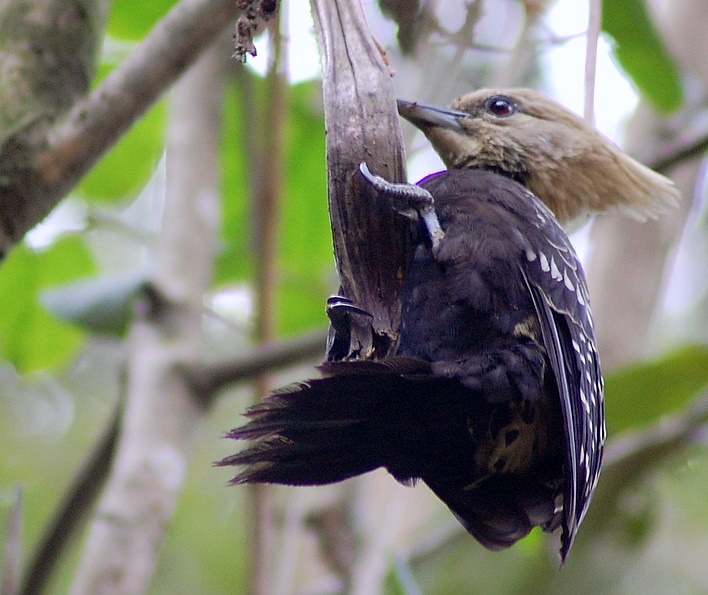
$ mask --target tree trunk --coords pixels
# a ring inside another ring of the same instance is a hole
[[[157,554],[185,477],[194,429],[201,419],[204,407],[183,369],[198,357],[204,292],[208,289],[218,217],[217,152],[223,57],[227,49],[222,45],[203,56],[176,85],[172,99],[167,152],[166,194],[162,230],[157,242],[155,289],[137,305],[138,312],[128,340],[129,357],[126,407],[112,472],[91,524],[85,549],[72,589],[73,594],[136,594],[145,592],[152,576]]]

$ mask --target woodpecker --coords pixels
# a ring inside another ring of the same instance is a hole
[[[247,411],[248,423],[226,434],[233,439],[254,441],[248,448],[217,463],[243,467],[231,483],[266,482],[293,485],[316,485],[340,481],[383,466],[404,485],[421,480],[445,503],[467,531],[488,549],[508,548],[537,526],[546,532],[561,531],[560,561],[565,561],[598,480],[605,437],[603,382],[594,336],[587,286],[580,263],[559,221],[571,225],[590,212],[619,208],[640,216],[654,216],[675,198],[671,185],[628,158],[596,159],[594,172],[562,171],[590,161],[577,149],[585,144],[563,137],[589,131],[595,143],[607,141],[562,111],[550,111],[542,118],[538,94],[524,90],[477,92],[455,102],[452,110],[399,101],[399,112],[423,130],[450,169],[424,178],[418,185],[392,184],[361,167],[361,176],[390,202],[392,209],[411,220],[413,255],[402,284],[399,338],[392,356],[374,361],[346,360],[348,321],[360,322],[370,315],[345,298],[330,299],[328,310],[334,332],[335,357],[320,366],[321,376],[279,389]],[[582,189],[569,187],[618,176],[615,168],[632,170],[632,192],[611,197],[596,188],[586,203]],[[543,163],[537,157],[541,149],[553,154],[558,163]],[[566,114],[558,126],[549,121],[558,113]],[[652,197],[640,199],[641,182]],[[515,116],[522,133],[511,123]]]
[[[287,386],[248,410],[249,423],[228,433],[231,438],[257,440],[251,447],[222,461],[220,465],[246,465],[232,483],[267,482],[294,485],[315,485],[339,481],[383,466],[404,485],[421,479],[445,502],[466,529],[489,549],[509,547],[536,526],[550,532],[562,526],[561,558],[566,556],[597,480],[604,437],[601,373],[594,340],[585,279],[570,242],[549,210],[522,186],[510,178],[479,169],[445,171],[427,178],[418,186],[392,185],[368,175],[383,195],[391,197],[392,208],[419,221],[413,228],[415,249],[402,292],[402,320],[396,356],[378,361],[327,362],[321,366],[323,377]],[[356,308],[345,303],[335,309]]]

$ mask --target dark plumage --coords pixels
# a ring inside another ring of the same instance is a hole
[[[383,466],[404,484],[420,478],[447,504],[466,529],[489,549],[507,548],[537,525],[548,532],[562,526],[562,559],[566,557],[597,480],[604,437],[602,385],[583,273],[567,237],[546,207],[516,181],[488,170],[466,169],[433,174],[419,184],[432,196],[407,200],[408,185],[393,185],[371,178],[397,211],[418,211],[414,235],[415,251],[402,291],[402,320],[397,356],[381,361],[332,361],[321,366],[323,377],[283,388],[247,411],[250,422],[228,434],[231,438],[256,440],[250,447],[218,464],[245,466],[232,483],[260,481],[296,485],[332,483]]]

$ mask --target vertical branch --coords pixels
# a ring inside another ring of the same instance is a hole
[[[225,52],[214,49],[201,58],[176,86],[172,100],[167,150],[167,186],[162,229],[156,245],[154,289],[140,303],[129,335],[125,413],[110,478],[91,523],[84,553],[71,592],[77,595],[102,593],[135,594],[146,591],[152,576],[158,551],[185,477],[193,431],[204,413],[201,400],[182,371],[183,366],[197,360],[200,338],[203,294],[209,285],[217,215],[217,139],[222,56]]]
[[[282,71],[281,58],[282,37],[278,29],[280,18],[276,17],[271,26],[271,60],[266,79],[265,108],[261,124],[261,136],[263,143],[258,152],[258,158],[254,166],[255,170],[253,243],[256,253],[256,276],[257,315],[255,331],[256,341],[265,342],[273,339],[275,335],[275,297],[277,285],[277,257],[280,216],[283,188],[283,174],[285,117],[287,109],[287,93],[286,80]]]
[[[394,215],[388,204],[374,195],[356,173],[360,161],[366,161],[373,172],[393,181],[404,181],[404,156],[392,82],[375,41],[370,34],[359,0],[311,0],[315,26],[323,67],[323,84],[327,156],[328,194],[335,255],[342,293],[373,315],[374,344],[362,352],[361,357],[385,356],[395,340],[400,316],[398,293],[409,255],[408,227],[400,218]]]
[[[254,217],[253,233],[255,254],[255,282],[256,310],[255,342],[262,343],[274,340],[276,332],[276,301],[278,273],[277,259],[280,216],[283,193],[283,178],[285,117],[287,109],[287,92],[285,75],[282,71],[282,37],[280,33],[280,15],[278,12],[270,27],[270,52],[271,60],[266,78],[265,108],[259,127],[263,144],[256,149],[257,157],[253,165],[254,173],[253,211]],[[274,488],[266,484],[253,484],[248,486],[251,511],[250,519],[251,545],[251,592],[255,595],[266,595],[271,592],[271,583],[274,573],[276,522],[276,509]],[[263,395],[269,390],[267,377],[260,377],[254,385],[256,395]]]
[[[584,110],[584,117],[587,122],[594,123],[594,103],[596,76],[598,42],[601,24],[601,0],[589,0],[589,16],[586,36],[585,69]]]

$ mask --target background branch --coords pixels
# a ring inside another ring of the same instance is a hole
[[[53,571],[62,555],[89,513],[104,484],[112,462],[123,408],[120,403],[115,409],[109,422],[92,451],[87,458],[45,529],[24,571],[21,595],[30,595],[43,592]]]
[[[255,261],[254,287],[255,309],[254,339],[258,343],[265,343],[273,340],[276,334],[276,302],[279,284],[278,254],[282,205],[284,198],[284,148],[287,109],[286,48],[280,32],[280,13],[270,25],[269,64],[265,82],[266,90],[264,105],[256,135],[252,135],[247,152],[252,156],[249,164],[251,172],[253,222],[251,232]],[[270,595],[274,581],[276,538],[278,531],[277,509],[274,487],[267,484],[252,484],[247,486],[249,513],[247,517],[249,532],[249,592],[253,595]],[[255,377],[253,385],[253,400],[257,401],[269,393],[270,381],[266,375]]]
[[[235,17],[234,0],[182,0],[159,22],[135,51],[130,55],[90,94],[76,103],[68,114],[38,134],[16,136],[12,143],[6,143],[0,155],[0,162],[10,159],[16,171],[5,172],[9,182],[0,185],[0,254],[5,255],[15,242],[19,241],[30,228],[40,221],[101,157],[201,53]],[[53,28],[41,37],[52,38],[55,34]],[[56,27],[55,14],[50,26]]]
[[[37,174],[32,162],[38,151],[46,145],[46,135],[49,125],[68,110],[78,97],[85,93],[93,75],[96,56],[103,34],[106,2],[86,0],[4,0],[0,9],[0,105],[0,257],[4,257],[13,243],[46,214],[50,208],[34,186]]]
[[[584,108],[583,113],[584,117],[589,123],[594,124],[594,107],[597,64],[597,54],[598,42],[601,26],[601,0],[589,0],[589,16],[586,34],[585,67],[584,78]]]
[[[204,294],[210,283],[218,214],[217,145],[223,74],[223,47],[216,46],[179,80],[172,97],[167,144],[166,191],[162,227],[155,246],[155,293],[138,305],[129,336],[125,411],[110,476],[91,523],[84,551],[72,588],[75,595],[102,593],[132,594],[145,592],[152,577],[159,549],[184,481],[194,432],[204,414],[203,403],[182,371],[184,365],[196,360],[199,354]]]
[[[112,464],[119,432],[122,406],[115,408],[113,416],[99,437],[53,515],[23,572],[22,595],[29,595],[42,592],[67,545],[73,538],[85,520],[101,490]],[[291,339],[266,343],[252,347],[245,353],[227,357],[219,361],[201,362],[184,366],[183,373],[193,387],[193,394],[202,401],[205,409],[212,405],[218,391],[235,383],[251,381],[259,376],[320,358],[324,353],[328,329],[322,328]]]
[[[649,164],[650,168],[661,173],[664,173],[685,161],[696,158],[703,157],[708,149],[708,136],[705,135],[695,140],[687,142],[665,155],[659,157]]]
[[[286,367],[295,365],[323,357],[327,335],[327,330],[323,328],[290,339],[269,342],[254,346],[245,353],[225,358],[219,361],[200,362],[185,369],[185,373],[194,385],[196,393],[208,404],[212,402],[215,392],[231,384],[253,379],[258,376],[270,373]]]

